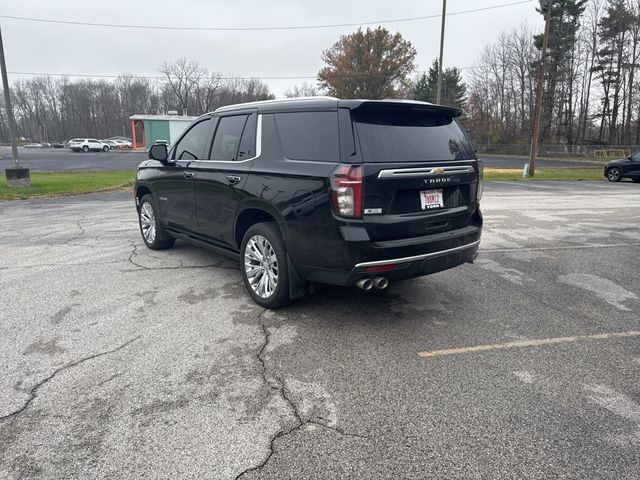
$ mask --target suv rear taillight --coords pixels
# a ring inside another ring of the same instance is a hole
[[[331,197],[334,210],[339,216],[354,218],[362,218],[363,179],[362,166],[356,165],[340,164],[334,171],[331,177]]]

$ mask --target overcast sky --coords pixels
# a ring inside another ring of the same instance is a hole
[[[277,76],[315,76],[322,65],[320,55],[342,35],[353,32],[358,27],[338,27],[318,29],[274,31],[171,31],[37,23],[1,18],[8,71],[108,75],[127,73],[156,77],[160,64],[183,56],[197,61],[210,70],[240,76],[270,77]],[[440,14],[442,6],[441,0],[326,0],[322,1],[290,0],[101,0],[0,0],[0,15],[100,23],[200,27],[244,27],[289,26],[368,22]],[[483,47],[496,39],[499,33],[526,23],[535,30],[543,30],[543,20],[535,10],[538,1],[479,12],[447,16],[444,66],[471,67]],[[440,18],[382,24],[393,32],[398,31],[417,48],[417,69],[425,70],[438,55]],[[512,3],[518,0],[447,0],[448,13]],[[315,83],[313,78],[289,80],[264,79],[276,96],[283,96],[286,90],[305,81]],[[24,78],[17,75],[10,75],[10,79]]]

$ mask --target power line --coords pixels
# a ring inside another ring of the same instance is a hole
[[[23,21],[45,23],[84,26],[118,28],[160,30],[185,31],[258,31],[291,30],[322,29],[327,28],[350,27],[367,25],[397,23],[423,20],[436,18],[440,18],[441,14],[432,14],[423,16],[404,18],[352,23],[329,24],[315,25],[246,27],[197,27],[154,25],[115,24],[48,19],[5,15],[0,15],[0,18]],[[447,13],[447,16],[453,16],[479,12],[513,6],[532,2],[534,0],[522,0],[514,2],[454,12]]]

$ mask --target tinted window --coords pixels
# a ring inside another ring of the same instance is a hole
[[[353,111],[364,162],[411,162],[439,160],[461,160],[474,158],[474,151],[457,122],[449,116],[417,109],[405,108],[363,108]]]
[[[236,160],[238,149],[246,121],[248,115],[237,115],[239,116],[221,117],[216,131],[210,156],[210,160],[232,161]]]
[[[209,118],[193,126],[178,143],[175,150],[175,159],[179,160],[183,159],[190,160],[202,159],[206,142],[210,132],[211,122]]]
[[[257,115],[253,113],[248,119],[245,125],[237,157],[237,160],[243,160],[251,158],[256,155],[256,133]]]
[[[636,152],[632,155],[632,158],[636,161],[640,161],[640,151]]]
[[[337,112],[304,112],[302,113],[280,113],[275,115],[275,119],[285,157],[292,159],[339,162],[339,154],[338,127]]]

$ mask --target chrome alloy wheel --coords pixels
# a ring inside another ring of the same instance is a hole
[[[271,244],[266,238],[260,235],[254,235],[246,244],[244,255],[244,262],[247,279],[253,291],[260,297],[266,299],[271,297],[274,293],[278,284],[278,261],[274,250]]]
[[[142,206],[140,212],[140,222],[143,236],[148,244],[152,244],[155,240],[156,236],[156,223],[155,214],[153,208],[149,202],[145,202]]]
[[[617,168],[614,167],[609,170],[607,175],[610,182],[617,182],[619,179],[621,175],[621,171]]]

